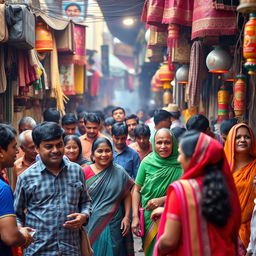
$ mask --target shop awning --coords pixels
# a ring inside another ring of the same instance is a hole
[[[135,45],[137,35],[141,27],[145,25],[140,22],[140,18],[144,4],[144,0],[118,0],[120,1],[112,0],[97,0],[103,14],[104,18],[106,21],[109,29],[113,36],[116,37],[123,42],[130,45]],[[134,26],[128,27],[123,25],[122,20],[126,17],[132,17],[136,19]]]

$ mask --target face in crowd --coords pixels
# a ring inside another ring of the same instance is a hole
[[[97,138],[97,137],[99,130],[99,124],[97,123],[92,122],[88,121],[87,121],[85,125],[85,130],[88,138],[93,139]]]
[[[238,128],[237,133],[235,139],[235,153],[238,154],[249,154],[251,147],[252,143],[252,139],[248,129],[247,128],[242,126],[243,127]]]
[[[68,135],[72,135],[76,133],[76,124],[66,124],[64,125],[63,123],[62,127],[65,131],[65,134]]]
[[[98,167],[102,168],[103,169],[109,166],[113,159],[113,152],[112,147],[105,142],[101,142],[97,147],[92,153],[92,159]]]
[[[64,151],[65,155],[69,158],[70,161],[75,162],[76,162],[78,158],[80,153],[79,151],[79,147],[76,141],[71,139],[72,140],[68,140],[65,146]]]
[[[125,118],[125,114],[122,109],[118,109],[114,111],[113,114],[113,118],[114,118],[116,122],[123,122]]]
[[[60,166],[64,152],[64,143],[62,137],[61,138],[53,140],[47,141],[42,141],[37,149],[40,155],[41,159],[45,165],[53,168],[57,168]]]
[[[155,136],[155,148],[156,152],[159,156],[163,158],[167,158],[172,154],[173,142],[171,134],[166,130],[159,130]]]
[[[125,121],[128,129],[128,134],[132,137],[134,137],[134,130],[138,124],[136,120],[137,119],[130,119]]]
[[[149,140],[150,137],[148,136],[144,136],[142,135],[138,137],[135,137],[135,141],[138,143],[139,147],[143,150],[146,149],[144,150],[148,149],[150,143]]]
[[[123,150],[125,148],[126,144],[127,136],[126,134],[121,134],[123,135],[116,136],[114,135],[112,136],[113,142],[115,146],[118,150]]]

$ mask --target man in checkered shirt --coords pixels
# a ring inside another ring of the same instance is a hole
[[[34,128],[32,134],[33,140],[40,156],[40,159],[19,176],[15,192],[15,198],[14,205],[19,224],[29,226],[36,230],[34,237],[36,241],[24,250],[24,255],[51,256],[76,256],[81,255],[80,245],[79,230],[87,221],[91,211],[91,201],[86,189],[85,177],[82,168],[75,163],[71,162],[64,158],[63,130],[59,125],[53,122],[43,122]],[[26,208],[26,214],[23,212]]]

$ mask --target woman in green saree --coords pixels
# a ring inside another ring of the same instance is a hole
[[[131,239],[130,224],[131,200],[131,195],[130,191],[133,185],[133,181],[124,169],[117,164],[113,163],[113,150],[110,141],[106,138],[97,138],[92,145],[92,157],[93,164],[89,165],[84,168],[84,172],[86,180],[87,189],[92,201],[92,213],[87,224],[86,228],[91,245],[94,251],[94,256],[134,256],[133,244]]]
[[[164,204],[166,198],[165,196],[169,184],[178,179],[182,174],[182,170],[180,165],[177,161],[178,153],[178,147],[176,139],[168,129],[163,128],[157,131],[152,144],[153,152],[144,158],[140,165],[136,179],[132,197],[133,220],[132,221],[132,230],[135,235],[140,227],[138,211],[140,203],[144,209],[145,227],[145,235],[142,237],[143,241],[143,249],[146,256],[152,256],[158,228],[158,223],[152,221],[150,217],[152,210]]]

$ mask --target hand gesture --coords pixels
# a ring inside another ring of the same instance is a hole
[[[72,219],[67,221],[62,225],[65,227],[69,229],[74,229],[72,230],[80,229],[81,227],[86,221],[88,217],[88,215],[80,213],[73,213],[69,215],[66,216],[69,218],[74,218]]]

